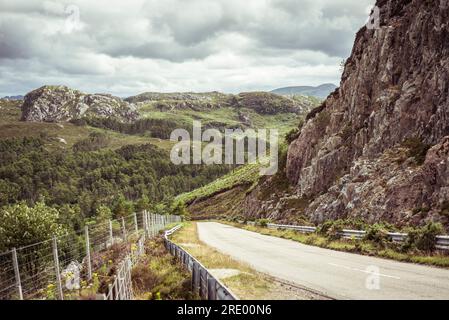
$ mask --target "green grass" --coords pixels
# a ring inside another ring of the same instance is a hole
[[[31,137],[35,137],[43,134],[50,138],[47,147],[51,149],[70,149],[75,143],[88,137],[91,132],[104,132],[109,138],[109,143],[105,149],[117,149],[126,145],[143,144],[150,143],[162,149],[169,151],[175,143],[170,141],[161,139],[135,135],[129,135],[118,133],[113,131],[100,129],[87,126],[79,126],[69,123],[58,123],[30,122],[20,121],[21,112],[20,107],[20,102],[10,101],[0,101],[0,139]],[[65,140],[64,144],[61,139]]]
[[[176,198],[186,203],[190,203],[194,200],[198,200],[207,198],[217,193],[229,190],[237,186],[242,185],[251,185],[255,184],[258,180],[260,176],[259,174],[260,166],[259,164],[247,164],[236,169],[224,176],[201,188],[191,191],[192,192],[181,194]]]

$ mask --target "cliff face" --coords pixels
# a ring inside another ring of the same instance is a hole
[[[293,188],[282,196],[261,201],[257,189],[246,199],[246,215],[267,215],[280,220],[301,212],[315,222],[336,218],[357,217],[370,221],[386,220],[399,225],[420,223],[428,219],[438,220],[448,224],[449,215],[449,0],[378,0],[377,5],[380,9],[381,29],[371,30],[363,28],[358,32],[350,58],[347,60],[339,89],[330,95],[320,108],[311,113],[299,136],[289,147],[286,171],[286,175]],[[300,210],[282,205],[295,199],[307,200],[307,206]]]
[[[100,117],[114,117],[124,121],[130,121],[135,120],[138,116],[135,106],[124,101],[119,98],[104,94],[85,94],[79,91],[68,88],[64,86],[44,86],[29,93],[25,96],[22,108],[22,120],[27,121],[41,121],[52,122],[67,121],[87,116]]]

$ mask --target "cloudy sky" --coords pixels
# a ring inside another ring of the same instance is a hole
[[[339,83],[339,62],[349,56],[356,32],[365,22],[374,0],[142,0],[78,0],[58,1],[0,0],[0,95],[22,94],[45,84],[63,84],[88,92],[106,92],[122,96],[127,96],[146,91],[213,91],[235,92],[272,89],[294,85],[316,85],[327,82]]]

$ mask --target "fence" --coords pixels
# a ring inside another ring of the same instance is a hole
[[[8,251],[0,254],[0,300],[47,299],[60,299],[71,298],[74,290],[79,289],[79,284],[82,280],[88,282],[92,280],[93,270],[99,268],[104,263],[96,256],[102,251],[117,243],[129,243],[135,239],[137,240],[137,248],[131,248],[131,252],[118,268],[117,277],[112,286],[113,293],[119,292],[114,298],[126,299],[132,297],[132,292],[130,288],[130,270],[120,271],[126,266],[130,267],[144,251],[143,244],[146,238],[154,236],[169,223],[179,222],[181,217],[154,215],[145,211],[139,214],[135,213],[119,220],[111,220],[99,224],[86,226],[84,229],[38,243]]]
[[[274,224],[271,223],[267,224],[267,228],[275,229],[294,230],[303,233],[314,233],[318,230],[316,227],[306,226],[287,225],[281,224]],[[366,236],[366,231],[360,230],[354,230],[344,229],[339,233],[342,238],[348,239],[362,239]],[[441,235],[436,237],[437,242],[435,247],[440,250],[449,250],[449,236],[445,235]],[[397,242],[400,243],[405,241],[409,234],[403,233],[395,233],[391,232],[387,234],[393,242]],[[254,226],[255,222],[248,221],[247,224]],[[244,223],[243,221],[239,221],[239,223]]]
[[[165,232],[165,245],[167,250],[186,268],[192,273],[192,291],[199,294],[200,297],[205,300],[238,300],[238,298],[216,278],[197,260],[181,247],[172,242],[169,238],[169,236],[178,230],[182,226],[178,225],[172,229]]]
[[[133,300],[132,280],[131,277],[132,268],[138,261],[145,251],[145,243],[146,239],[156,236],[160,230],[164,229],[169,224],[180,222],[181,218],[178,216],[166,216],[154,215],[143,212],[143,232],[136,244],[136,246],[131,248],[131,251],[119,265],[117,273],[114,277],[113,282],[109,285],[108,292],[104,297],[105,300]],[[160,221],[160,223],[152,223],[155,221]]]

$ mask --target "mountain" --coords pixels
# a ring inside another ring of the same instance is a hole
[[[441,222],[448,228],[449,219],[449,26],[446,22],[449,17],[449,5],[435,6],[434,2],[417,0],[377,0],[381,18],[380,29],[371,30],[364,27],[357,33],[351,56],[346,62],[339,89],[333,92],[320,106],[309,113],[297,137],[289,146],[285,170],[270,178],[263,178],[243,191],[248,194],[241,201],[225,208],[219,204],[225,196],[215,195],[207,200],[215,208],[224,208],[223,213],[230,215],[242,214],[248,217],[267,217],[280,221],[295,221],[303,218],[315,223],[338,219],[359,219],[369,223],[388,222],[400,227],[423,224],[429,221]],[[194,208],[200,208],[201,204],[197,201]]]
[[[15,95],[17,96],[6,96],[0,99],[7,100],[23,100],[24,96],[20,95]]]
[[[310,86],[294,86],[281,88],[270,91],[276,94],[287,96],[300,95],[310,96],[324,99],[338,87],[333,84],[329,83],[327,84],[323,84],[316,87]]]
[[[29,93],[24,97],[24,101],[22,107],[22,120],[27,121],[62,122],[85,117],[98,117],[103,118],[114,117],[126,122],[132,121],[137,119],[138,114],[134,105],[108,94],[86,94],[76,90],[63,86],[44,86]]]
[[[250,109],[262,115],[286,113],[302,113],[311,107],[314,103],[314,100],[305,98],[300,100],[271,93],[263,92],[246,92],[235,95],[217,92],[199,93],[162,93],[149,92],[126,98],[125,101],[132,103],[143,105],[156,105],[159,110],[176,110],[188,109],[200,111],[200,110],[207,111],[212,109],[216,109],[229,107],[237,109],[242,108]]]

